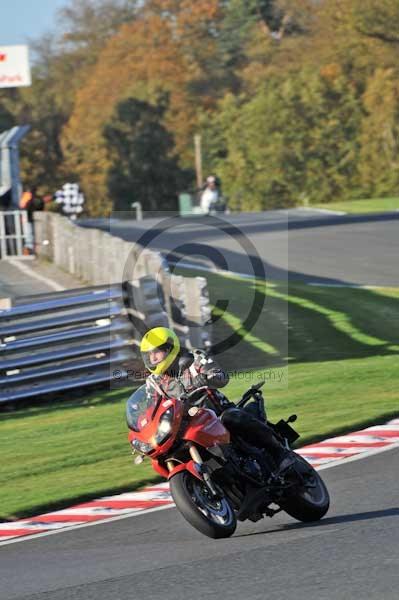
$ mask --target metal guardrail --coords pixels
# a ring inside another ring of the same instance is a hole
[[[127,316],[120,287],[109,287],[75,290],[73,296],[57,293],[45,295],[31,303],[18,305],[0,312],[0,404],[8,403],[70,389],[84,387],[109,381],[113,366],[123,367],[136,358],[135,347],[131,342],[135,335],[135,329]]]
[[[189,279],[166,275],[163,288],[154,277],[146,276],[123,285],[99,286],[32,296],[27,303],[18,303],[14,306],[0,311],[0,405],[10,404],[23,399],[36,398],[58,392],[100,384],[112,381],[114,371],[124,374],[140,367],[138,347],[141,337],[148,328],[160,325],[170,326],[176,329],[186,347],[206,346],[210,344],[209,332],[204,331],[202,326],[208,314],[203,305],[205,300],[205,308],[209,307],[209,301],[203,293],[205,280],[198,278]],[[126,378],[122,381],[114,381],[115,385],[130,383]]]

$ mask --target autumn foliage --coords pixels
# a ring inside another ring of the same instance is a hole
[[[107,215],[114,208],[128,207],[130,200],[142,199],[145,208],[170,209],[182,188],[195,188],[193,134],[202,135],[204,169],[219,173],[233,209],[253,210],[374,195],[394,195],[399,185],[399,87],[398,82],[399,12],[397,0],[146,0],[70,0],[62,14],[63,27],[54,38],[38,40],[34,84],[32,88],[16,92],[5,91],[0,98],[0,122],[3,126],[27,120],[34,125],[22,157],[24,178],[45,188],[54,188],[67,177],[74,177],[85,191],[90,214]]]

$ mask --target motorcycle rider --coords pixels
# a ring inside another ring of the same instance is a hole
[[[238,408],[231,402],[218,390],[226,385],[230,378],[205,351],[196,349],[190,353],[181,349],[179,338],[173,330],[165,327],[155,327],[147,332],[142,339],[140,347],[141,353],[145,367],[150,371],[151,375],[147,377],[146,386],[149,395],[154,402],[161,396],[179,397],[186,392],[205,386],[212,391],[212,408],[221,419],[226,428],[233,434],[238,435],[248,443],[259,448],[265,448],[275,461],[279,472],[283,471],[293,463],[289,452],[280,442],[271,428],[265,423],[243,410]]]

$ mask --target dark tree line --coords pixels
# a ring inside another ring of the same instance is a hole
[[[134,200],[140,200],[146,210],[175,208],[178,191],[194,185],[194,134],[202,133],[204,170],[219,173],[233,208],[255,209],[369,196],[396,195],[399,182],[399,84],[397,55],[399,43],[399,6],[396,0],[91,0],[66,1],[56,32],[33,43],[35,58],[33,85],[28,88],[0,92],[0,129],[29,121],[33,127],[22,148],[23,179],[47,192],[74,177],[83,187],[91,214],[107,214],[113,209],[128,208]]]

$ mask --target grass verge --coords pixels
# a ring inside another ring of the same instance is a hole
[[[118,393],[108,392],[88,398],[83,405],[76,402],[29,409],[20,414],[3,416],[0,425],[2,465],[0,480],[0,517],[6,519],[25,516],[64,507],[76,502],[102,495],[134,489],[156,479],[148,460],[138,467],[131,461],[124,419],[124,406],[128,391],[119,389]],[[289,387],[265,386],[268,416],[273,421],[295,412],[300,416],[296,425],[301,435],[302,444],[390,418],[398,413],[397,358],[393,356],[291,365],[289,371]],[[253,383],[262,377],[263,371],[249,371],[244,378],[232,379],[226,391],[235,400]]]
[[[312,286],[296,282],[258,282],[212,273],[206,274],[212,304],[223,306],[217,313],[218,318],[213,327],[213,337],[216,341],[225,340],[235,331],[236,336],[235,345],[222,347],[219,360],[230,369],[263,368],[276,365],[311,362],[320,362],[374,356],[399,355],[399,288],[380,288],[376,289]],[[244,323],[256,302],[258,317],[249,330],[240,324]],[[253,296],[257,288],[258,300]]]
[[[299,415],[298,426],[302,444],[393,417],[399,413],[398,373],[399,307],[399,289],[370,290],[343,288],[321,288],[297,284],[273,283],[266,288],[266,301],[257,322],[250,332],[240,329],[238,346],[223,353],[219,360],[230,369],[239,369],[246,373],[233,375],[226,392],[233,399],[238,399],[243,391],[253,383],[258,381],[272,365],[278,372],[282,365],[289,364],[289,386],[285,377],[280,385],[265,385],[269,419],[275,420],[295,412]],[[130,456],[124,417],[124,406],[129,390],[94,393],[83,401],[65,401],[0,415],[0,452],[2,459],[0,478],[0,518],[7,519],[40,513],[98,496],[137,488],[155,478],[148,460],[139,466],[134,466]],[[215,334],[218,340],[229,334],[241,320],[252,283],[213,275],[208,278],[213,303],[219,298],[237,298],[215,324]]]
[[[363,199],[348,201],[328,203],[316,206],[315,208],[343,211],[351,214],[362,213],[385,212],[399,210],[399,197],[392,197],[388,198]]]

